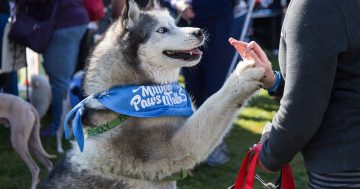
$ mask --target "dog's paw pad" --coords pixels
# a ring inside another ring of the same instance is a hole
[[[241,80],[250,81],[259,81],[264,78],[265,72],[266,71],[262,68],[256,67],[248,67],[248,68],[244,70],[243,69],[241,73],[237,73],[237,77]]]
[[[235,70],[235,74],[238,76],[242,75],[242,73],[251,68],[254,68],[255,67],[255,63],[251,61],[242,61],[238,63]]]

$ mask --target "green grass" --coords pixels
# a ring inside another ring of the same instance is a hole
[[[265,91],[262,91],[250,101],[247,107],[242,110],[231,131],[226,138],[230,153],[230,161],[224,165],[217,167],[208,167],[204,165],[200,165],[193,170],[194,176],[179,182],[178,185],[180,189],[225,189],[234,182],[241,163],[250,146],[258,142],[263,127],[267,121],[271,121],[278,107],[278,103],[267,95]],[[0,126],[0,136],[2,140],[0,144],[0,189],[24,189],[31,185],[31,176],[27,167],[11,147],[10,138],[10,129]],[[306,188],[306,174],[301,156],[297,155],[292,163],[297,189]],[[56,155],[56,146],[54,138],[42,138],[43,145],[48,152]],[[274,181],[278,174],[265,174],[260,171],[258,171],[265,181]],[[41,169],[41,177],[44,178],[46,172],[44,168]],[[257,182],[255,188],[261,188]],[[64,141],[65,148],[69,144]]]

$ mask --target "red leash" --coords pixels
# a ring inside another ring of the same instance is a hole
[[[235,183],[234,189],[253,189],[254,185],[255,171],[258,158],[262,145],[263,144],[258,144],[251,148],[250,150],[243,161]],[[287,164],[282,166],[281,171],[281,185],[282,189],[295,189],[294,179],[293,178],[291,167],[289,164]]]

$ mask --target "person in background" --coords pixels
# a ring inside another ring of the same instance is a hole
[[[175,9],[181,13],[183,21],[178,24],[181,26],[185,26],[196,27],[204,29],[208,36],[208,39],[205,46],[202,60],[196,67],[190,68],[184,68],[182,72],[185,78],[185,85],[187,90],[194,99],[196,107],[200,107],[206,99],[220,89],[224,82],[234,53],[232,47],[228,44],[227,40],[231,35],[233,31],[233,21],[234,17],[233,13],[234,3],[232,0],[179,0],[168,0]],[[211,166],[219,165],[228,161],[227,148],[224,142],[221,143],[209,157],[206,163]]]
[[[1,73],[0,76],[0,92],[9,93],[14,95],[18,95],[18,82],[17,73],[15,69],[14,71],[13,71],[9,73]],[[0,0],[0,41],[1,39],[0,48],[0,60],[1,62],[2,43],[2,38],[6,23],[7,23],[9,18],[10,14],[9,0]],[[0,64],[0,69],[1,67],[1,63]]]
[[[283,25],[280,44],[279,61],[281,72],[273,72],[271,64],[263,50],[255,42],[247,43],[231,39],[230,43],[234,45],[243,58],[255,61],[256,65],[265,68],[266,77],[262,80],[264,87],[273,95],[282,95],[279,109],[271,123],[267,124],[266,130],[271,130],[265,134],[261,142],[263,143],[258,162],[262,169],[272,171],[278,171],[282,165],[290,162],[297,152],[301,151],[309,178],[308,187],[312,189],[323,188],[360,188],[360,91],[360,32],[359,28],[360,18],[360,0],[292,0],[288,8]]]
[[[63,109],[63,100],[69,88],[70,80],[75,68],[78,56],[79,48],[81,40],[86,30],[89,19],[86,11],[81,0],[55,0],[60,2],[55,18],[55,28],[50,45],[43,55],[44,59],[44,66],[45,70],[48,75],[52,90],[52,107],[51,112],[52,118],[52,122],[50,127],[42,131],[42,136],[55,136],[57,130],[60,125],[60,122]],[[23,2],[28,0],[19,0]]]
[[[95,43],[94,37],[98,31],[100,23],[105,16],[105,10],[103,2],[103,0],[83,0],[83,3],[88,15],[90,21],[87,27],[87,29],[81,40],[80,45],[76,67],[74,72],[76,73],[76,72],[84,70],[88,56],[91,50]]]

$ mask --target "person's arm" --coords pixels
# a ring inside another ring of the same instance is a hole
[[[284,23],[284,43],[286,50],[282,56],[285,56],[286,66],[280,62],[283,68],[282,72],[285,77],[285,85],[284,92],[280,107],[272,122],[272,127],[269,137],[263,144],[259,159],[266,168],[272,171],[276,171],[280,169],[281,165],[290,162],[297,152],[301,150],[311,139],[315,134],[320,126],[325,112],[329,102],[337,68],[337,62],[338,56],[341,52],[346,51],[347,45],[347,36],[341,11],[335,2],[331,0],[306,0],[302,1],[292,1],[286,16]]]

